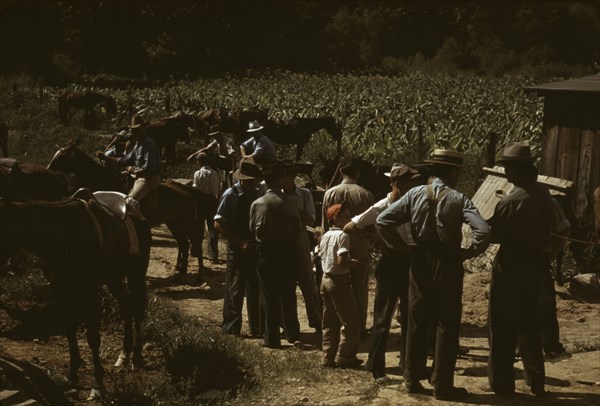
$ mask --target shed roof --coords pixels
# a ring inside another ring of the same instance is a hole
[[[600,94],[600,74],[571,79],[526,87],[524,89],[526,93],[536,93],[542,96],[553,93],[558,92],[594,94]]]

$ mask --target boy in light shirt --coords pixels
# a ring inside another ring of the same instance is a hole
[[[358,366],[363,362],[356,357],[361,336],[361,322],[351,283],[350,268],[365,266],[361,262],[351,257],[349,249],[350,245],[349,236],[342,231],[342,227],[350,221],[351,215],[346,203],[331,205],[326,212],[330,228],[321,238],[320,247],[320,255],[322,259],[323,277],[321,288],[321,295],[323,299],[323,354],[322,365],[326,367],[336,367],[349,368]]]

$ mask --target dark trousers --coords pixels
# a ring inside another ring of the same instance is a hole
[[[322,316],[323,310],[321,297],[313,276],[312,265],[310,254],[310,248],[307,237],[301,235],[301,240],[299,242],[299,259],[296,278],[304,299],[306,312],[309,326],[320,332],[322,328]]]
[[[265,314],[265,329],[264,340],[265,346],[272,348],[280,348],[280,322],[283,321],[285,331],[288,342],[293,342],[298,340],[300,336],[300,326],[298,320],[296,296],[296,279],[295,270],[297,266],[298,256],[296,243],[259,243],[258,248],[258,278],[261,290],[261,299]]]
[[[526,380],[533,391],[544,389],[545,373],[541,339],[540,323],[539,298],[543,275],[548,269],[545,265],[532,263],[518,268],[512,268],[507,266],[501,267],[496,259],[493,270],[490,288],[488,322],[490,349],[488,363],[488,377],[491,388],[497,393],[513,393],[515,389],[514,356],[517,344],[522,358]]]
[[[541,328],[543,348],[546,354],[555,353],[560,353],[564,352],[564,346],[560,343],[559,330],[559,326],[557,318],[556,295],[553,276],[549,268],[543,275],[540,291],[539,303],[541,314]]]
[[[395,307],[399,299],[401,326],[400,351],[400,368],[404,368],[406,352],[406,343],[408,320],[408,287],[410,263],[410,256],[396,250],[387,250],[382,256],[375,273],[377,283],[375,297],[373,326],[371,331],[372,341],[366,368],[376,376],[385,376],[385,355],[388,336]]]
[[[218,252],[218,240],[219,234],[214,228],[214,221],[208,219],[206,223],[207,224],[208,234],[208,255],[209,259],[214,261],[218,260],[219,255]]]
[[[459,333],[462,309],[462,296],[464,269],[460,260],[449,252],[440,243],[418,247],[415,253],[409,275],[409,313],[406,356],[404,375],[407,382],[416,382],[426,377],[427,345],[428,332],[433,326],[436,340],[432,378],[431,383],[436,391],[444,391],[454,386],[454,372],[459,345]]]
[[[222,333],[239,335],[241,331],[242,321],[242,312],[244,297],[246,295],[247,305],[248,323],[252,335],[260,335],[261,329],[259,315],[260,308],[259,303],[259,286],[257,274],[256,259],[252,258],[245,258],[241,253],[239,249],[234,249],[230,248],[228,252],[225,286]]]

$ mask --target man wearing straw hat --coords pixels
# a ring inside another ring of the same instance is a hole
[[[413,188],[378,216],[377,225],[381,236],[388,245],[402,249],[409,244],[399,235],[399,230],[408,225],[416,244],[413,251],[411,268],[409,274],[409,314],[406,356],[404,372],[405,388],[409,393],[421,393],[425,391],[420,381],[428,376],[426,369],[427,351],[426,338],[431,325],[435,325],[436,341],[433,372],[431,379],[435,399],[441,400],[455,400],[470,395],[466,389],[454,386],[454,372],[459,346],[459,332],[461,320],[463,280],[464,271],[463,260],[477,256],[485,250],[491,240],[489,227],[469,198],[454,189],[458,181],[463,163],[463,153],[444,149],[435,149],[431,160],[425,161],[433,165],[434,178],[430,184]],[[465,249],[461,248],[463,222],[470,226],[473,236],[471,245]]]
[[[496,394],[511,397],[515,394],[514,354],[517,343],[523,362],[526,381],[535,396],[543,396],[545,392],[545,374],[538,302],[544,277],[550,267],[550,256],[553,210],[553,204],[547,187],[537,182],[537,169],[534,165],[529,146],[515,141],[505,148],[503,156],[498,162],[504,166],[507,180],[515,185],[513,190],[499,202],[489,222],[493,232],[493,241],[499,243],[500,247],[493,264],[489,298],[489,308],[488,321],[490,348],[488,364],[488,375],[490,387]]]

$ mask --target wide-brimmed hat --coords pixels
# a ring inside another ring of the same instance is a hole
[[[348,203],[345,201],[340,204],[336,204],[332,205],[328,208],[326,213],[328,221],[329,220],[331,220],[348,208]]]
[[[219,124],[215,124],[210,127],[208,135],[211,136],[217,135],[222,133],[221,129]]]
[[[261,172],[261,168],[256,164],[252,158],[243,158],[240,162],[238,169],[234,173],[234,178],[238,180],[245,180],[256,179],[260,178],[262,174]]]
[[[294,160],[288,159],[284,159],[280,161],[283,165],[283,168],[286,175],[297,174],[299,173],[301,168],[301,164],[293,161]]]
[[[130,130],[132,130],[140,128],[146,125],[146,122],[140,117],[136,115],[135,115],[131,118],[131,122],[129,126],[128,126]]]
[[[458,167],[462,167],[464,159],[464,154],[460,152],[452,150],[446,149],[435,149],[430,159],[423,162],[432,164],[453,166]]]
[[[260,123],[256,120],[249,122],[249,126],[248,127],[247,132],[255,132],[263,129],[264,127],[260,125]]]
[[[529,162],[533,162],[529,145],[525,143],[519,142],[514,142],[507,145],[504,150],[503,155],[497,162],[504,165],[512,163]]]
[[[394,163],[390,171],[383,174],[392,180],[411,180],[419,178],[423,175],[420,172],[406,165],[398,163]]]

